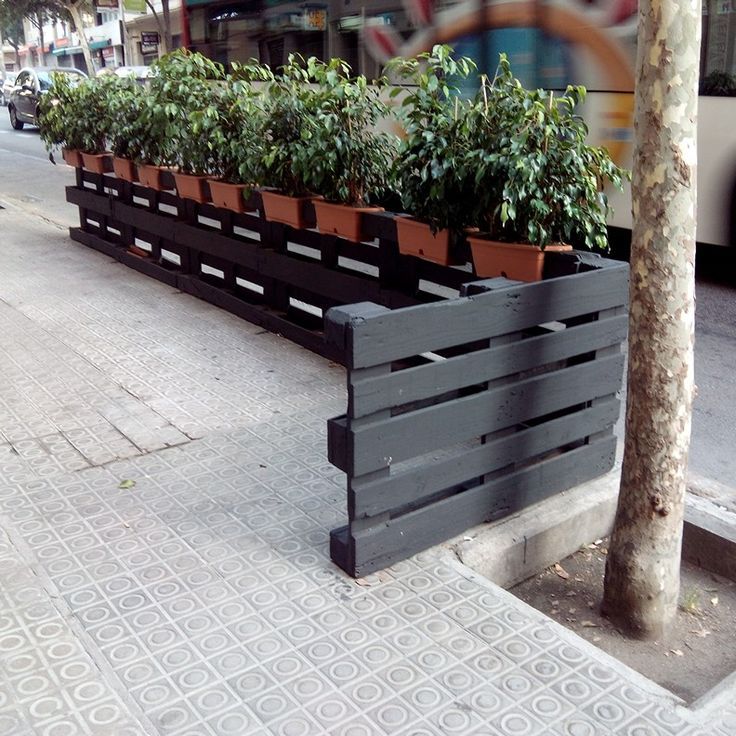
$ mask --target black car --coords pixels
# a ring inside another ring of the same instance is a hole
[[[83,71],[72,68],[54,67],[52,68],[23,68],[18,74],[8,100],[8,107],[11,125],[16,130],[21,130],[26,123],[38,126],[38,113],[40,96],[50,88],[52,81],[51,74],[58,73],[73,75],[80,81],[88,76]]]

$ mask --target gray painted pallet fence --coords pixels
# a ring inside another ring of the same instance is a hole
[[[105,175],[76,169],[76,186],[67,188],[67,200],[79,207],[80,226],[69,231],[72,238],[148,275],[244,317],[346,366],[349,392],[347,414],[327,423],[330,461],[347,473],[349,525],[330,534],[333,561],[355,577],[379,569],[484,521],[498,518],[610,469],[616,449],[612,429],[618,415],[622,368],[621,346],[626,331],[627,266],[586,253],[548,253],[543,282],[525,285],[502,279],[474,281],[471,270],[442,266],[399,253],[394,218],[388,213],[364,216],[363,235],[371,242],[351,243],[337,237],[266,222],[261,215],[260,194],[253,194],[246,213],[237,214],[177,197],[169,174],[168,191],[158,192]]]
[[[457,535],[472,526],[501,517],[602,474],[614,465],[616,442],[612,429],[618,417],[624,360],[621,348],[627,328],[628,265],[598,258],[595,269],[525,285],[501,279],[470,283],[461,298],[392,310],[368,302],[331,309],[326,316],[326,337],[345,358],[348,388],[348,413],[328,422],[329,460],[347,474],[348,525],[331,532],[331,559],[351,575],[361,577]]]

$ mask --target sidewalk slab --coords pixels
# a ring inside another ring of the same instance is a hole
[[[130,705],[116,688],[111,686],[88,644],[87,638],[75,622],[69,620],[69,611],[62,601],[50,594],[49,582],[45,574],[29,564],[29,554],[20,550],[4,529],[0,528],[0,731],[3,736],[30,736],[43,733],[64,734],[84,733],[111,736],[134,736],[151,732],[141,712]]]
[[[20,557],[7,571],[18,570],[24,586],[31,568],[43,582],[35,588],[54,642],[76,641],[75,654],[95,669],[95,700],[105,704],[120,733],[182,736],[330,734],[334,736],[476,734],[547,736],[732,736],[736,731],[736,698],[730,682],[689,709],[659,687],[603,654],[467,568],[441,546],[359,581],[348,578],[329,561],[328,532],[345,521],[344,476],[326,461],[326,420],[343,410],[343,372],[317,356],[73,244],[41,222],[13,222],[18,239],[0,250],[0,334],[19,341],[2,360],[14,379],[2,387],[0,410],[16,422],[0,464],[0,524],[15,544],[1,549]],[[13,717],[17,734],[117,734],[114,728],[84,720],[95,708],[65,694],[63,716],[73,723],[55,731],[21,708],[47,701],[12,689],[13,677],[4,658],[0,674],[11,686],[0,699],[0,717]],[[10,647],[19,628],[19,604],[2,589],[0,621],[7,622]],[[67,442],[86,464],[67,468]],[[45,645],[30,637],[24,647],[37,655]],[[66,685],[50,676],[48,688]]]

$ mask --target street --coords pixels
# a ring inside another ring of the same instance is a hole
[[[698,265],[695,362],[698,391],[694,411],[690,466],[691,472],[730,487],[736,474],[736,444],[733,438],[733,417],[736,410],[736,385],[730,373],[736,348],[736,277],[721,267],[724,254],[717,249],[701,249]],[[51,164],[35,129],[27,126],[23,131],[14,131],[10,126],[6,110],[0,108],[0,202],[6,201],[22,208],[31,215],[45,218],[63,228],[76,224],[76,209],[64,201],[64,187],[73,182],[73,172],[61,162],[55,167]],[[13,232],[2,232],[2,240],[12,239]]]

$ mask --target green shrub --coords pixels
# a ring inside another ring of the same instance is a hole
[[[329,201],[354,206],[365,206],[384,196],[390,186],[390,173],[399,140],[395,135],[378,131],[375,127],[390,114],[388,107],[381,99],[381,90],[387,84],[384,78],[371,83],[363,76],[351,77],[349,65],[337,58],[325,63],[311,57],[307,62],[307,74],[314,85],[314,107],[306,117],[295,163],[310,190],[325,197]]]
[[[585,97],[584,87],[568,86],[564,95],[542,90],[527,90],[513,77],[507,58],[503,54],[494,80],[483,79],[470,113],[473,142],[465,167],[475,172],[476,183],[477,225],[488,231],[493,239],[542,245],[561,242],[593,248],[608,249],[606,219],[610,209],[604,187],[608,183],[620,188],[627,173],[615,165],[606,149],[589,145],[586,141],[588,130],[582,118],[574,112]]]
[[[474,223],[476,186],[474,172],[467,170],[467,159],[472,140],[469,125],[470,103],[459,95],[458,83],[468,78],[475,70],[475,63],[468,58],[454,59],[450,46],[436,45],[431,51],[410,59],[398,58],[389,63],[386,71],[401,83],[412,85],[405,92],[398,88],[391,92],[394,97],[402,96],[396,112],[405,130],[405,137],[401,143],[394,170],[395,185],[399,192],[404,210],[418,219],[428,223],[434,231],[445,228],[457,234]]]

